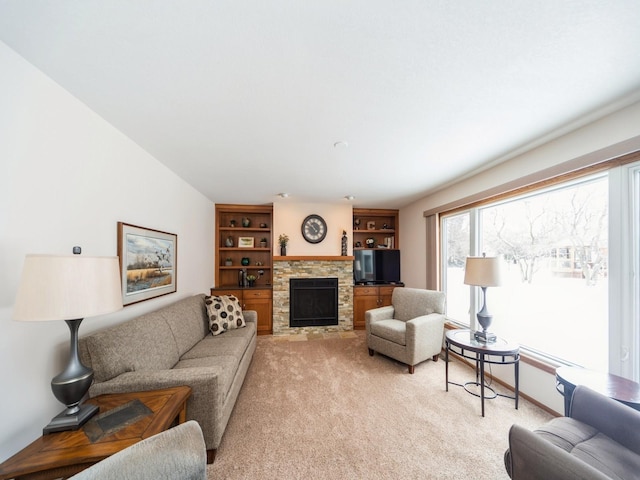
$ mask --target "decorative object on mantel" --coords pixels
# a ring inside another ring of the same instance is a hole
[[[52,379],[51,386],[53,393],[58,400],[66,406],[66,410],[57,415],[43,430],[44,434],[77,429],[89,420],[99,409],[94,405],[81,403],[93,380],[94,374],[93,370],[83,365],[78,355],[78,330],[84,318],[106,314],[122,309],[123,305],[121,291],[119,262],[117,257],[93,257],[76,255],[69,256],[41,255],[27,255],[25,261],[14,307],[13,318],[19,321],[41,321],[64,320],[68,325],[70,332],[70,351],[67,365],[63,371]],[[74,247],[74,252],[80,253],[80,247]]]
[[[280,234],[279,237],[280,255],[282,256],[286,256],[286,249],[289,239],[289,238],[287,234]]]
[[[342,256],[346,256],[347,254],[347,235],[345,230],[344,229],[342,233],[341,244],[341,254]]]
[[[234,240],[232,236],[230,235],[226,238],[225,242],[225,246],[228,247],[233,247],[234,245]]]
[[[243,217],[242,220],[242,225],[245,229],[246,228],[250,227],[251,222],[250,218],[246,217]]]

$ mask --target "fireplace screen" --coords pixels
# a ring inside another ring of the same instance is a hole
[[[295,278],[290,280],[290,327],[323,326],[334,325],[338,325],[338,278]]]

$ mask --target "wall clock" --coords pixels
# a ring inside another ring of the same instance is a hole
[[[306,217],[302,223],[301,230],[303,237],[307,242],[314,243],[320,243],[326,237],[327,231],[327,225],[325,221],[320,215],[313,214]]]

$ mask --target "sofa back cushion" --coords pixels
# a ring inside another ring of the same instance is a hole
[[[208,321],[204,302],[205,294],[198,294],[178,301],[158,311],[166,321],[174,336],[178,350],[178,355],[181,356],[188,351],[208,334]]]
[[[81,339],[81,352],[89,357],[89,363],[94,371],[94,378],[96,382],[103,382],[129,371],[156,370],[171,369],[179,360],[178,349],[172,332],[160,311],[146,314],[123,323],[92,334]]]

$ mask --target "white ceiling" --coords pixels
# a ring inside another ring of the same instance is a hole
[[[0,39],[216,203],[271,203],[279,192],[288,192],[295,202],[334,203],[351,193],[354,206],[397,208],[471,172],[507,158],[516,150],[556,134],[563,125],[583,123],[637,100],[640,89],[640,0],[43,0],[0,0]],[[348,141],[348,147],[333,147],[338,141]]]

